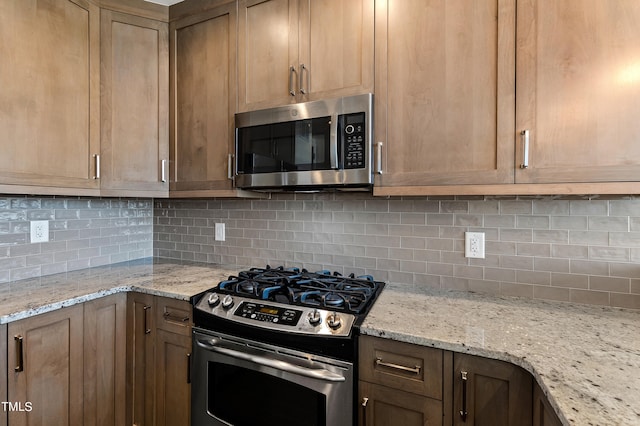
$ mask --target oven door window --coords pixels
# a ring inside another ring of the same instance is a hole
[[[222,363],[208,362],[208,410],[211,415],[234,426],[280,426],[290,424],[295,420],[295,425],[306,426],[322,426],[326,424],[326,399],[324,395],[302,386],[286,380],[260,372]]]
[[[331,158],[331,139],[330,135],[331,123],[331,116],[296,121],[247,127],[237,129],[238,172],[248,174],[297,171],[326,170],[333,168]]]

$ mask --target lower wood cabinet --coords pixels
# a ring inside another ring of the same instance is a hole
[[[8,410],[8,425],[76,425],[83,424],[83,386],[84,374],[83,333],[83,306],[81,304],[9,323],[8,328],[8,401],[21,404],[22,410]]]
[[[560,424],[554,412],[540,391],[534,391],[532,376],[520,367],[501,361],[363,335],[360,339],[359,368],[359,425],[366,426],[397,424],[405,426],[418,425],[512,426],[543,425],[556,426]]]
[[[126,293],[118,293],[84,303],[84,426],[96,425],[122,425],[125,421],[125,379],[126,357],[125,345],[126,327]]]
[[[535,382],[533,390],[533,426],[562,426],[562,423],[551,406],[548,400],[544,395],[539,385]]]
[[[506,362],[471,355],[454,353],[453,386],[454,410],[453,425],[480,426],[484,425],[489,426],[497,425],[508,426],[527,426],[532,424],[532,378],[530,374],[521,368]]]
[[[126,423],[138,426],[149,425],[188,425],[190,421],[190,391],[189,368],[191,345],[191,327],[192,323],[191,308],[189,302],[132,292],[128,294],[127,327],[127,403]]]
[[[12,403],[0,412],[0,425],[64,425],[105,426],[136,425],[190,425],[190,399],[191,305],[184,301],[131,292],[111,295],[9,323],[0,326],[0,340],[6,342],[5,350],[0,352],[0,396],[3,402]]]

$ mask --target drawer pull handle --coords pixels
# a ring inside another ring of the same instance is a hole
[[[380,366],[398,370],[406,372],[409,372],[414,374],[419,375],[421,371],[421,367],[417,365],[414,367],[408,367],[393,363],[389,363],[385,362],[380,358],[376,358],[375,363],[376,366]]]
[[[188,322],[190,318],[188,317],[190,316],[180,317],[182,316],[173,315],[169,312],[168,311],[163,313],[163,315],[165,319],[169,321],[180,322]]]

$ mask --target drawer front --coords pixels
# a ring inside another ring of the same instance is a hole
[[[157,316],[156,318],[157,328],[174,333],[186,335],[190,335],[192,323],[192,308],[190,302],[170,298],[158,297],[157,300]]]
[[[360,336],[359,367],[360,380],[366,381],[426,396],[434,399],[441,400],[443,391],[443,350],[431,348],[400,342],[367,336]]]

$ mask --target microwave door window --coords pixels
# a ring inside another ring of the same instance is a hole
[[[296,170],[326,170],[331,168],[330,157],[330,127],[331,121],[330,117],[320,117],[296,122],[295,136],[295,154],[294,161],[296,165]]]

